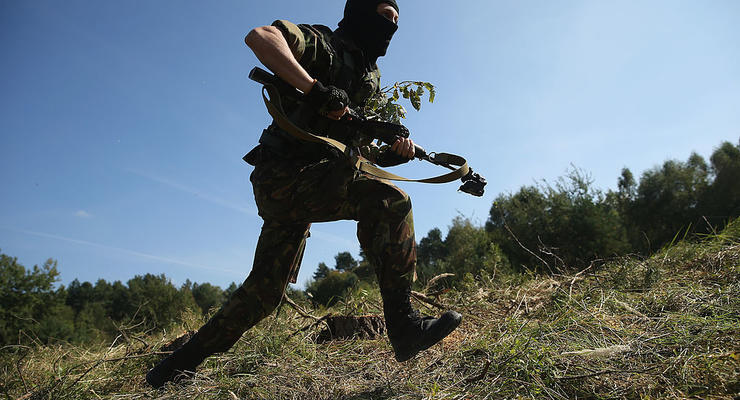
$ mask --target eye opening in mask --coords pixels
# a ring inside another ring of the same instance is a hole
[[[394,8],[388,3],[383,2],[383,3],[378,4],[377,8],[376,12],[395,24],[398,24],[399,15],[395,8]]]

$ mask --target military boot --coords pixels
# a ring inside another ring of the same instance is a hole
[[[194,375],[197,366],[203,362],[210,354],[205,350],[200,342],[198,333],[196,333],[188,342],[161,361],[146,374],[146,380],[153,388],[160,388],[167,382],[176,380]]]
[[[455,311],[447,311],[439,318],[426,316],[422,317],[413,307],[410,302],[410,288],[400,290],[382,290],[382,294],[387,333],[395,354],[395,359],[399,362],[407,361],[420,352],[439,342],[458,327],[463,316]]]

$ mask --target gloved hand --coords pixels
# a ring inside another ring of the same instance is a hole
[[[383,167],[387,167],[399,165],[407,162],[414,158],[415,154],[415,144],[411,139],[400,137],[392,146],[381,148],[381,151],[376,160],[376,165]]]
[[[317,110],[318,113],[325,116],[336,116],[341,117],[344,113],[345,108],[350,104],[349,97],[345,91],[332,85],[324,86],[321,82],[316,81],[310,91],[305,95],[305,99],[308,104]]]
[[[375,164],[381,167],[390,167],[400,165],[408,162],[412,159],[399,155],[390,149],[385,150],[387,151],[383,151],[376,157]]]

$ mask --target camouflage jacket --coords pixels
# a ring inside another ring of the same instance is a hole
[[[282,32],[294,56],[301,66],[314,78],[326,85],[333,85],[344,90],[348,93],[353,108],[362,107],[380,88],[380,71],[375,64],[367,65],[360,49],[347,37],[322,25],[297,25],[285,20],[277,20],[272,24]],[[350,146],[358,148],[362,155],[371,160],[376,159],[379,149],[372,142],[372,138],[362,137],[349,138],[342,134],[340,123],[322,116],[290,94],[284,94],[282,104],[287,116],[297,125],[313,133],[337,139]],[[260,139],[261,143],[285,156],[310,162],[337,156],[334,151],[325,145],[300,141],[280,129],[274,121],[265,131]]]

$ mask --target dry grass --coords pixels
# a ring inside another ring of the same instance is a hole
[[[459,292],[449,292],[439,300],[464,312],[464,322],[458,330],[438,345],[406,364],[395,363],[387,340],[346,340],[318,344],[315,340],[320,326],[293,334],[313,322],[287,307],[246,334],[230,352],[209,358],[192,381],[158,390],[149,389],[142,376],[161,356],[156,354],[168,341],[203,322],[191,315],[181,331],[119,341],[109,346],[84,348],[67,345],[34,348],[16,347],[2,349],[2,390],[8,399],[183,399],[369,399],[630,398],[641,399],[672,398],[729,399],[740,397],[740,239],[731,231],[698,244],[682,243],[645,260],[630,258],[612,261],[569,276],[481,279]],[[336,307],[334,313],[362,313],[379,309],[377,294],[364,292],[350,302]],[[423,302],[417,305],[428,313],[439,312]]]

